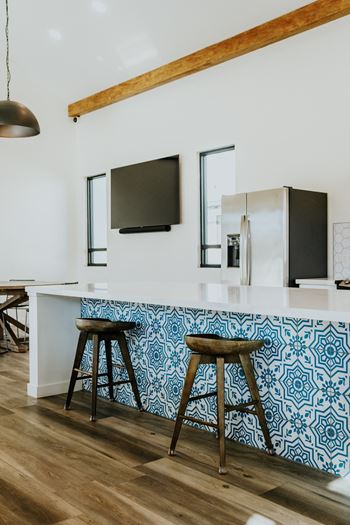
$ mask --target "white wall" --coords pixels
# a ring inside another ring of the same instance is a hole
[[[350,158],[350,61],[350,21],[348,17],[264,49],[80,118],[78,125],[79,188],[83,189],[83,178],[122,165],[179,153],[181,157],[181,184],[182,222],[168,233],[121,236],[115,231],[108,231],[108,269],[86,268],[84,199],[80,199],[77,216],[80,220],[79,264],[81,280],[212,280],[221,278],[219,270],[199,269],[199,179],[197,155],[199,151],[235,143],[237,162],[237,192],[248,191],[285,185],[329,192],[329,222],[350,220],[349,196]]]
[[[14,279],[59,280],[68,280],[75,279],[77,275],[75,240],[79,234],[73,219],[72,212],[76,205],[77,197],[74,191],[74,176],[76,172],[75,157],[75,131],[71,122],[65,115],[66,111],[65,105],[54,104],[43,96],[38,104],[26,93],[23,85],[22,99],[18,93],[18,99],[26,103],[38,118],[42,132],[39,136],[25,139],[0,139],[0,280]]]

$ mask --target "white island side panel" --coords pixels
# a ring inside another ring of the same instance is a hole
[[[30,353],[29,358],[29,382],[27,386],[28,395],[35,398],[59,394],[67,391],[77,342],[77,332],[74,321],[80,314],[80,298],[40,294],[29,294]]]

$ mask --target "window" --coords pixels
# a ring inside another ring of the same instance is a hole
[[[87,180],[87,205],[88,246],[88,266],[106,266],[107,262],[107,221],[106,198],[106,175],[100,175],[96,176],[90,177]]]
[[[201,193],[201,267],[221,267],[221,199],[222,195],[235,193],[235,166],[234,162],[235,150],[234,146],[230,146],[223,148],[205,152],[200,154],[200,171]]]

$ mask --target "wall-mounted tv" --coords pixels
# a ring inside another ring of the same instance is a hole
[[[111,170],[111,228],[115,229],[152,227],[172,225],[180,223],[179,182],[179,155],[116,168]]]

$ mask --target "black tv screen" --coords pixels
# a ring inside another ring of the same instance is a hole
[[[179,191],[179,155],[164,158],[118,168],[112,169],[111,174],[111,227],[115,229],[150,226],[156,226],[178,224],[180,220]]]

